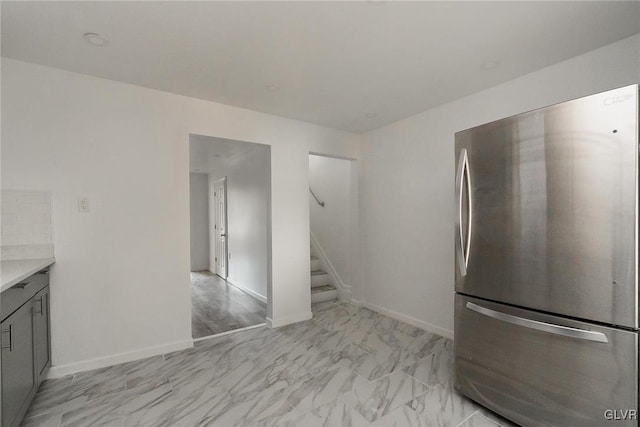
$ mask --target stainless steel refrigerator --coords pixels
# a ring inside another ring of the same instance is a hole
[[[454,365],[456,389],[475,401],[523,426],[615,426],[638,425],[638,159],[638,85],[632,85],[522,114],[459,132],[455,135],[457,210],[455,240],[455,316]]]

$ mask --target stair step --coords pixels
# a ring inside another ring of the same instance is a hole
[[[324,286],[313,287],[311,290],[311,302],[314,303],[326,301],[331,300],[338,298],[338,291],[334,286],[330,285],[322,285]]]
[[[311,287],[323,286],[324,285],[329,285],[331,280],[329,274],[322,270],[315,270],[311,271],[310,280]]]
[[[312,271],[321,269],[321,263],[319,258],[314,256],[311,256],[310,262],[311,270]]]
[[[334,286],[330,285],[322,285],[324,286],[320,286],[312,288],[311,292],[314,293],[324,292],[327,291],[336,290],[336,288]]]

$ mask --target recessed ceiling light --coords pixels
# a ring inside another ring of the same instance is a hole
[[[266,85],[266,87],[269,91],[274,92],[278,92],[280,89],[281,88],[277,85]]]
[[[108,40],[101,36],[101,35],[94,33],[85,33],[83,36],[86,41],[94,46],[103,47],[108,44]]]
[[[373,118],[377,116],[377,113],[371,112],[369,112],[365,114],[365,117],[368,118]]]
[[[490,60],[482,63],[482,69],[487,70],[489,70],[497,68],[500,64],[500,62],[495,60]]]

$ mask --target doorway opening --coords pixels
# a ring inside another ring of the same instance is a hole
[[[227,178],[224,176],[213,183],[213,203],[209,205],[212,206],[214,211],[212,215],[209,215],[209,221],[213,221],[213,236],[210,237],[210,247],[214,246],[213,259],[213,273],[226,280],[228,276],[227,265],[228,252],[227,251],[227,237],[226,232],[227,228],[226,191],[226,186]]]
[[[270,146],[266,145],[191,134],[190,139],[190,207],[192,335],[196,340],[229,332],[263,325],[266,317],[270,282],[270,249],[271,243],[270,202],[270,167],[271,159]]]
[[[352,284],[357,283],[359,273],[355,267],[359,265],[358,224],[358,172],[356,160],[325,156],[320,154],[309,153],[309,197],[311,258],[310,263],[311,306],[343,300],[350,301],[352,297]]]

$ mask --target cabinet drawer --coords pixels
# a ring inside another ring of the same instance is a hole
[[[4,291],[0,299],[0,320],[3,320],[9,316],[37,293],[49,284],[49,280],[48,269],[45,269],[25,279],[18,284]]]
[[[624,411],[630,416],[610,424],[617,426],[638,426],[633,414],[637,414],[638,404],[638,333],[585,323],[459,295],[455,296],[455,334],[454,347],[456,388],[471,398],[521,425],[528,426],[599,427],[608,424],[607,414]]]

